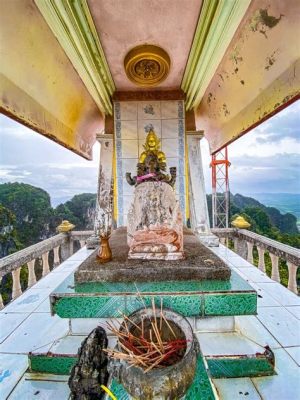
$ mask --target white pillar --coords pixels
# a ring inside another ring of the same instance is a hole
[[[36,282],[35,267],[35,258],[27,263],[28,269],[28,287],[29,287],[33,286]]]
[[[296,278],[297,270],[298,266],[288,261],[287,260],[287,264],[289,273],[288,285],[288,289],[295,293],[296,294],[298,294],[297,286],[297,282]]]
[[[187,132],[188,159],[189,165],[189,195],[191,223],[192,227],[196,234],[211,234],[210,229],[209,218],[207,204],[203,170],[200,142],[203,136],[203,133],[197,132]]]
[[[247,241],[247,261],[252,264],[253,264],[253,243]]]
[[[60,246],[58,246],[53,249],[54,257],[54,267],[58,266],[60,264],[60,260],[59,251]]]
[[[108,212],[108,208],[111,208],[111,212],[113,212],[112,206],[113,174],[113,134],[97,134],[96,138],[100,144],[100,156],[98,176],[97,196],[94,229],[94,233],[86,242],[88,248],[96,248],[99,244],[99,229],[102,213]]]
[[[259,270],[263,271],[261,272],[266,272],[265,267],[265,262],[264,258],[265,250],[262,248],[257,246],[258,254],[259,258],[258,262],[258,266]]]
[[[17,270],[12,271],[13,284],[12,293],[12,299],[14,299],[20,296],[22,293],[21,285],[20,280],[20,274],[21,268],[15,269]]]
[[[84,247],[86,242],[85,240],[79,240],[80,246],[80,248]]]
[[[223,237],[221,238],[220,239],[220,243],[225,246],[226,246],[226,239],[227,238]]]
[[[271,260],[272,266],[272,270],[271,279],[275,281],[280,283],[280,275],[278,266],[279,258],[275,254],[269,253],[270,258]]]
[[[43,276],[47,275],[50,271],[48,257],[49,256],[49,252],[47,252],[42,255],[42,266],[43,264],[42,276]]]

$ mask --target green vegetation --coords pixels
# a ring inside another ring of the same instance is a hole
[[[49,194],[45,191],[27,184],[19,183],[0,184],[0,258],[45,239],[56,234],[56,228],[65,218],[75,225],[77,230],[84,230],[93,229],[95,209],[96,194],[84,193],[75,196],[70,200],[52,209]],[[297,221],[295,216],[289,213],[281,214],[275,207],[267,207],[252,198],[238,194],[230,196],[230,211],[231,219],[237,214],[243,215],[251,224],[250,230],[296,248],[300,248],[300,235],[297,229]],[[11,274],[7,274],[2,281],[2,290],[4,301],[8,301],[8,293],[11,293]],[[280,260],[280,273],[283,285],[287,285],[288,273],[286,263]],[[28,271],[25,266],[21,271],[21,282],[22,288],[26,288]],[[266,263],[267,273],[270,274],[271,268],[270,258],[266,254]],[[207,195],[209,212],[211,219],[211,195]],[[41,267],[39,264],[36,269],[37,275],[41,275]],[[254,261],[256,264],[258,258],[254,249]]]
[[[82,194],[74,196],[70,201],[60,205],[54,209],[51,206],[49,194],[43,190],[27,184],[19,183],[7,183],[5,184],[0,184],[0,258],[4,257],[21,249],[29,246],[43,240],[56,234],[56,228],[65,218],[76,225],[76,229],[80,230],[93,229],[96,194]],[[1,284],[1,293],[5,304],[10,300],[12,284],[12,277],[10,273],[3,277]],[[27,288],[28,272],[27,266],[22,266],[20,276],[22,290]],[[36,273],[38,279],[41,276],[42,268],[40,261],[36,260]],[[50,258],[54,256],[50,253]]]
[[[257,201],[257,200],[237,194],[235,195],[230,195],[230,222],[238,215],[243,216],[251,225],[250,230],[261,235],[296,248],[300,248],[300,234],[297,228],[297,220],[295,216],[289,213],[281,214],[275,207],[267,207]],[[288,287],[288,270],[286,262],[280,258],[279,263],[279,270],[281,282],[284,286]],[[268,253],[265,253],[265,263],[267,275],[271,277],[272,269],[271,259]],[[258,255],[257,250],[254,246],[253,256],[254,260],[254,265],[258,266]],[[210,219],[211,221],[211,194],[208,197],[208,204]],[[297,270],[297,281],[300,282],[300,269]],[[229,244],[233,247],[233,243]]]

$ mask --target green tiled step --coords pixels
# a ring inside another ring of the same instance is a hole
[[[202,353],[207,363],[211,378],[227,378],[248,377],[270,375],[274,375],[274,360],[273,353],[237,332],[218,333],[209,332],[205,333],[196,333]],[[29,353],[29,359],[30,371],[34,372],[66,375],[70,373],[71,369],[77,360],[78,349],[86,336],[72,335],[68,335],[55,342],[47,353]],[[110,335],[109,347],[114,346],[114,341]]]
[[[158,308],[163,301],[163,307],[171,309],[185,316],[212,316],[245,315],[256,314],[257,306],[257,295],[254,289],[233,271],[230,281],[175,281],[144,283],[111,283],[107,282],[99,283],[88,283],[75,285],[73,276],[68,277],[50,296],[52,311],[63,318],[85,318],[118,317],[123,313],[127,315],[143,307],[151,305],[153,297]]]
[[[203,358],[199,355],[197,362],[196,373],[192,384],[189,388],[185,396],[184,395],[184,400],[214,400],[218,398],[215,396],[210,379],[209,379],[203,360]],[[134,400],[127,392],[124,387],[115,380],[110,383],[109,388],[114,395],[118,400]],[[108,395],[104,399],[109,400]]]
[[[273,375],[275,363],[273,352],[268,348],[266,348],[237,332],[217,333],[209,332],[207,333],[197,333],[196,335],[199,342],[202,353],[205,358],[212,378],[234,378]]]
[[[206,357],[207,364],[212,378],[231,378],[252,377],[267,376],[275,374],[274,369],[274,365],[266,355],[255,355],[251,356],[230,356],[214,358],[210,358]]]
[[[72,368],[77,361],[77,357],[72,356],[52,355],[53,356],[46,355],[42,355],[35,354],[37,355],[29,355],[29,366],[30,372],[48,373],[51,374],[66,375],[70,374]]]
[[[69,335],[63,337],[57,341],[51,346],[49,351],[45,353],[33,352],[35,353],[29,353],[29,371],[34,372],[45,373],[63,375],[68,375],[71,371],[73,365],[77,362],[78,356],[77,357],[78,350],[86,336]]]

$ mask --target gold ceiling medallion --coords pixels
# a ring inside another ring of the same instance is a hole
[[[142,45],[134,48],[128,52],[124,60],[125,71],[128,78],[134,83],[140,86],[147,87],[156,86],[166,78],[170,69],[170,58],[166,51],[159,47],[154,45]]]

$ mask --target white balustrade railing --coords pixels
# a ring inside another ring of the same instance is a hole
[[[224,229],[213,229],[212,232],[218,236],[222,244],[225,244],[228,239],[233,240],[234,246],[234,251],[238,253],[240,256],[245,258],[249,263],[253,264],[253,251],[255,246],[258,254],[258,269],[266,273],[265,254],[269,254],[271,261],[271,279],[280,283],[279,260],[281,259],[286,261],[288,272],[288,289],[297,294],[298,294],[297,283],[297,270],[300,264],[300,250],[296,248],[286,245],[274,240],[247,230],[241,229],[228,228]],[[243,249],[247,250],[245,255]],[[244,243],[247,247],[243,246]]]
[[[20,276],[22,267],[28,268],[28,275],[27,288],[31,287],[37,282],[37,278],[35,268],[36,260],[40,258],[42,261],[42,277],[46,276],[51,270],[59,265],[63,261],[73,254],[74,242],[78,242],[81,249],[84,246],[87,238],[92,235],[93,231],[72,231],[67,233],[61,233],[43,241],[0,259],[0,288],[1,286],[2,278],[6,275],[10,273],[12,274],[12,288],[11,299],[13,300],[22,294],[22,290]],[[0,309],[4,309],[4,304],[1,292],[0,293]],[[51,251],[53,251],[53,262],[50,266],[49,257]]]

